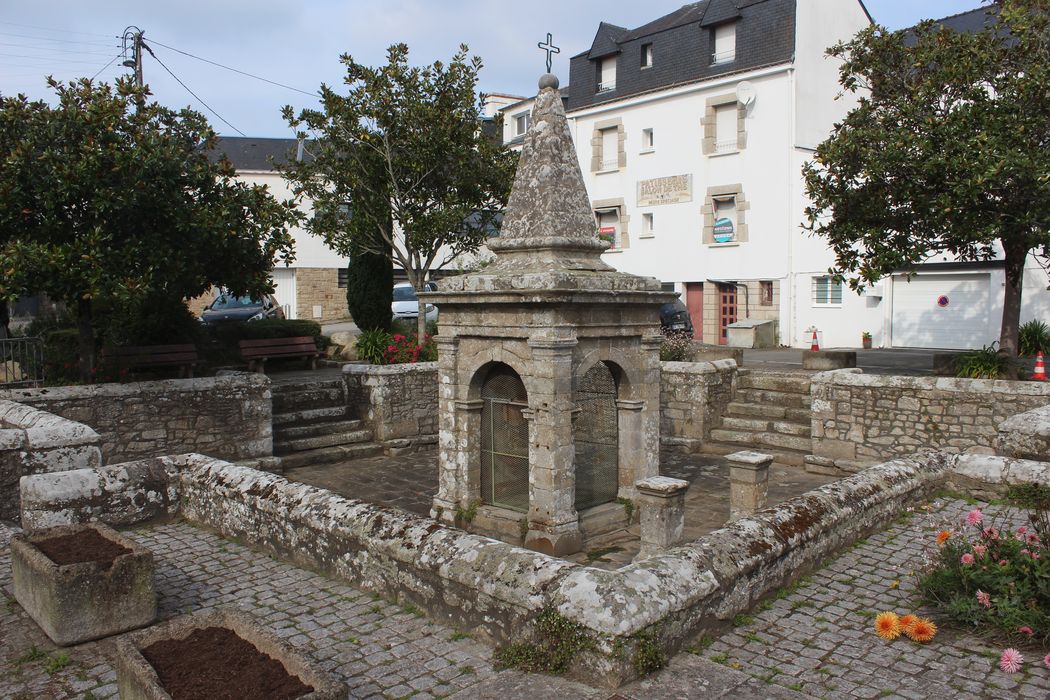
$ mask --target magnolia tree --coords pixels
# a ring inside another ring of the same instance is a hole
[[[123,79],[113,86],[81,80],[64,84],[48,79],[55,92],[54,106],[20,96],[2,98],[0,109],[0,299],[41,292],[66,302],[78,317],[81,374],[86,378],[94,364],[93,310],[96,302],[131,302],[152,294],[182,299],[199,295],[216,285],[238,294],[258,295],[272,290],[270,274],[276,260],[290,261],[294,244],[287,230],[296,215],[291,202],[278,202],[263,188],[236,181],[229,161],[212,161],[207,155],[216,137],[203,116],[188,109],[174,111],[147,100],[150,92]]]
[[[468,57],[468,47],[462,46],[447,65],[439,61],[424,67],[409,66],[407,45],[399,44],[389,48],[387,65],[377,68],[361,65],[348,55],[340,57],[347,70],[345,95],[321,85],[321,110],[304,110],[297,115],[288,106],[283,116],[302,138],[310,137],[309,157],[289,163],[282,168],[297,193],[311,200],[315,211],[308,228],[334,249],[350,257],[361,252],[391,256],[393,263],[403,269],[417,292],[421,292],[431,270],[438,269],[461,254],[476,251],[497,224],[511,187],[516,156],[482,131],[477,88],[481,59]],[[419,300],[418,335],[424,337],[425,303]]]
[[[1050,60],[1050,18],[1043,0],[1005,0],[989,9],[988,28],[978,33],[959,33],[928,21],[911,31],[890,32],[877,25],[864,30],[851,40],[830,48],[829,55],[842,61],[839,78],[845,90],[858,96],[859,104],[817,149],[813,162],[803,169],[811,205],[807,211],[808,228],[827,239],[837,258],[832,272],[858,289],[896,271],[907,272],[937,253],[949,253],[964,261],[1004,258],[1006,278],[999,351],[1017,355],[1023,272],[1030,253],[1045,261],[1050,243]]]

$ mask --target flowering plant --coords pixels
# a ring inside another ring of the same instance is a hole
[[[993,518],[980,508],[973,508],[957,523],[941,526],[930,548],[936,548],[918,582],[918,590],[926,601],[938,607],[950,619],[968,626],[986,629],[1022,643],[1050,643],[1050,488],[1033,485],[1012,488],[1008,498],[1024,508],[1025,517],[1018,526],[1017,512],[1005,509]]]
[[[394,364],[424,362],[433,361],[437,359],[436,343],[430,334],[425,334],[422,343],[418,343],[415,335],[405,335],[398,333],[391,336],[390,344],[385,349],[383,357],[386,364]]]

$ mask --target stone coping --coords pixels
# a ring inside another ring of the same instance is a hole
[[[669,371],[693,374],[708,374],[728,370],[734,370],[738,368],[737,362],[731,358],[722,359],[707,361],[683,362],[661,361],[662,368]]]
[[[872,375],[864,374],[862,369],[852,368],[814,374],[811,378],[811,383],[819,383],[859,387],[893,388],[911,390],[1002,394],[1036,396],[1046,396],[1050,402],[1050,383],[1019,381],[938,377],[915,377],[888,375]]]
[[[0,391],[0,400],[8,399],[16,401],[57,401],[64,400],[134,396],[139,394],[156,393],[201,392],[229,387],[233,388],[247,384],[269,386],[271,380],[263,374],[239,372],[222,376],[121,383],[108,383]]]
[[[22,437],[20,448],[30,450],[89,445],[98,445],[101,438],[95,430],[88,426],[18,402],[0,399],[0,427],[20,433]],[[0,450],[5,447],[0,443]]]
[[[354,363],[341,365],[343,374],[366,375],[401,375],[416,372],[437,371],[438,362],[421,362],[419,363],[406,363],[390,365],[381,365]]]

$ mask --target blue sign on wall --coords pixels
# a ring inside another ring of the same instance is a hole
[[[713,229],[713,237],[715,242],[720,243],[730,242],[735,240],[735,227],[733,221],[728,218],[721,218],[715,221]]]

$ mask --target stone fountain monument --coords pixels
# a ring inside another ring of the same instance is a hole
[[[624,526],[624,499],[633,499],[635,481],[658,475],[660,418],[659,306],[675,298],[657,280],[619,272],[600,259],[609,243],[600,241],[554,75],[543,75],[500,235],[487,244],[497,257],[491,265],[478,272],[443,280],[439,291],[425,295],[428,302],[440,305],[439,358],[439,489],[433,503],[432,516],[470,530],[515,541],[542,552],[563,556],[580,550],[585,537]]]

